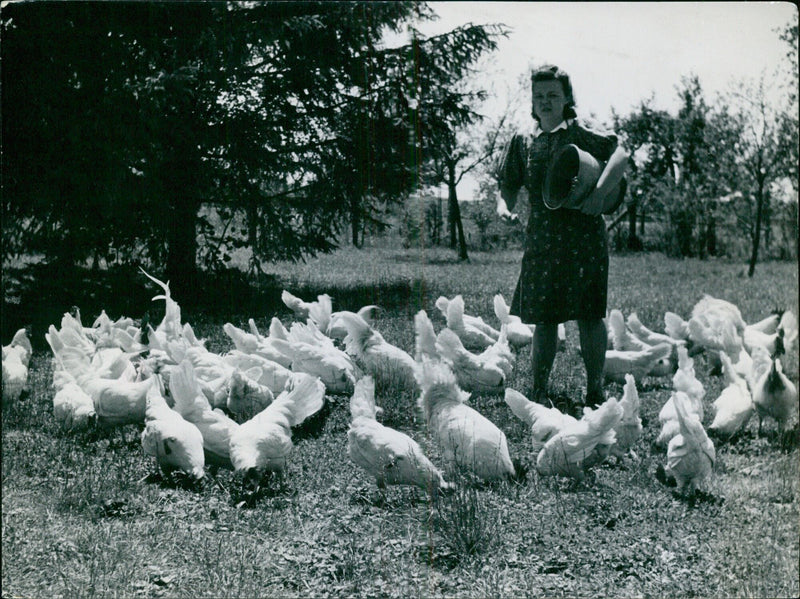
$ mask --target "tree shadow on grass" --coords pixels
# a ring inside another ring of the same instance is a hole
[[[355,312],[366,305],[375,305],[387,310],[401,310],[405,309],[414,314],[425,306],[428,298],[432,295],[426,283],[422,279],[405,280],[407,279],[393,280],[379,280],[373,285],[350,285],[346,284],[336,287],[325,287],[318,285],[296,285],[286,290],[305,301],[316,301],[317,295],[326,294],[332,297],[333,311],[346,310]],[[288,309],[281,301],[279,310],[288,314]],[[272,291],[279,296],[284,287]]]
[[[152,302],[152,298],[164,291],[151,281],[133,264],[116,265],[106,269],[92,269],[68,265],[39,263],[20,268],[7,268],[3,274],[4,297],[0,323],[2,338],[9,339],[17,329],[27,326],[35,349],[48,349],[44,336],[51,324],[58,327],[64,314],[79,309],[83,326],[90,326],[104,309],[113,321],[123,316],[158,324],[164,316],[164,302]],[[180,305],[182,321],[196,325],[212,321],[290,314],[280,297],[284,288],[305,301],[315,301],[318,295],[326,293],[333,298],[333,309],[358,311],[362,306],[375,305],[390,311],[405,311],[411,316],[426,306],[433,292],[422,279],[377,280],[375,284],[350,285],[344,282],[339,286],[302,285],[291,288],[278,276],[262,274],[256,280],[237,268],[217,271],[200,271],[189,288],[170,284],[171,297]],[[165,282],[162,272],[148,270],[149,274]]]
[[[29,327],[32,342],[37,349],[47,349],[44,335],[51,323],[58,326],[64,314],[76,307],[80,310],[83,326],[90,326],[103,309],[114,320],[123,316],[159,323],[164,313],[163,303],[151,302],[154,296],[162,294],[162,290],[141,273],[137,264],[117,265],[107,269],[92,269],[67,265],[38,263],[21,268],[7,268],[3,274],[4,297],[0,325],[3,339],[9,339],[18,328]],[[210,320],[229,319],[288,314],[288,309],[281,300],[281,292],[289,287],[278,276],[262,274],[255,280],[236,268],[212,272],[200,271],[190,287],[170,286],[171,295],[181,307],[183,321],[194,324]],[[423,280],[387,280],[378,280],[374,285],[342,285],[334,288],[311,285],[296,286],[288,291],[307,301],[314,301],[319,294],[326,293],[334,297],[334,310],[356,310],[366,305],[377,305],[388,310],[406,310],[413,315],[426,304],[429,292]],[[147,272],[166,282],[161,272]]]

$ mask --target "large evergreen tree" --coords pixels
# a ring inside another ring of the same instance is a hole
[[[417,173],[428,156],[422,137],[440,120],[462,118],[465,97],[429,93],[458,77],[477,54],[491,47],[491,31],[472,26],[393,50],[379,47],[385,27],[396,29],[432,13],[422,4],[409,2],[115,3],[33,2],[3,6],[3,253],[32,252],[73,263],[110,251],[153,264],[178,286],[191,284],[197,261],[197,235],[201,205],[215,206],[229,222],[238,214],[246,226],[226,229],[224,243],[249,243],[256,259],[301,258],[304,254],[330,250],[341,225],[373,217],[375,200],[397,198],[418,183]]]

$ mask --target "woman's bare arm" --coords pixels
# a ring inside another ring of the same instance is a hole
[[[609,159],[604,169],[599,178],[595,188],[586,199],[581,206],[581,211],[587,214],[596,215],[602,214],[611,202],[615,202],[616,198],[612,196],[611,192],[617,187],[625,173],[629,155],[622,148],[618,146]]]

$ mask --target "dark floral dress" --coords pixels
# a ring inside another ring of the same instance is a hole
[[[563,145],[572,143],[605,163],[617,147],[617,136],[599,134],[571,121],[566,128],[538,135],[514,135],[507,149],[499,172],[501,189],[515,194],[524,185],[528,192],[530,213],[526,229],[526,239],[520,274],[511,304],[511,312],[530,324],[559,323],[571,320],[604,318],[606,314],[608,273],[608,244],[606,227],[602,216],[591,216],[574,209],[549,209],[543,204],[542,187],[547,166],[554,153]]]

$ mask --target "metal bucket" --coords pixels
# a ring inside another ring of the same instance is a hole
[[[596,185],[604,166],[590,154],[582,150],[573,144],[567,144],[558,150],[548,166],[545,179],[543,183],[543,200],[546,207],[553,210],[561,208],[579,209],[584,199],[589,195]],[[613,213],[622,202],[627,184],[624,178],[611,192],[610,196],[616,200],[603,211],[607,214]]]

